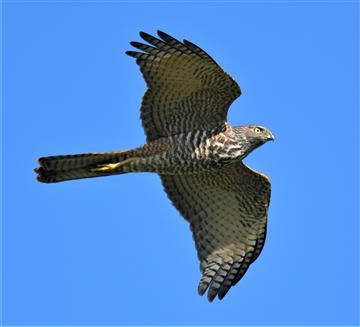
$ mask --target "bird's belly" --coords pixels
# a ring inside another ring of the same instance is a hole
[[[204,171],[220,169],[240,159],[239,158],[226,152],[221,148],[211,149],[197,148],[193,150],[187,149],[183,147],[176,147],[165,153],[158,154],[149,158],[140,159],[142,168],[141,171],[147,171],[156,172],[162,174],[195,174]]]
[[[136,161],[131,163],[131,171],[143,171],[156,172],[161,174],[194,173],[200,172],[206,170],[220,169],[236,161],[241,160],[243,155],[242,148],[238,145],[234,139],[223,133],[208,136],[206,132],[201,133],[197,132],[189,132],[191,133],[177,135],[168,138],[158,139],[138,149],[139,157]]]

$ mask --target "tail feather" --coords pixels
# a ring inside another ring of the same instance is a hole
[[[38,181],[46,183],[52,183],[75,179],[87,178],[111,175],[124,173],[126,172],[120,169],[113,170],[115,171],[101,169],[97,170],[97,167],[109,164],[118,163],[129,159],[133,154],[133,150],[127,150],[123,151],[98,153],[90,153],[71,155],[64,155],[44,157],[38,159],[39,167],[35,169]]]

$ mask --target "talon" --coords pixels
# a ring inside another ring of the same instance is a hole
[[[112,171],[121,166],[121,163],[116,163],[114,164],[110,164],[100,165],[97,167],[90,170],[93,172],[107,172]]]
[[[115,170],[121,166],[122,166],[136,159],[137,158],[130,158],[123,161],[117,163],[109,164],[98,165],[96,168],[92,168],[91,171],[94,172],[110,172]]]

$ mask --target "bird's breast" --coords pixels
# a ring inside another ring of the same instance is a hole
[[[212,133],[208,131],[192,131],[188,133],[184,133],[157,140],[146,145],[141,150],[141,171],[151,171],[163,174],[190,173],[196,173],[200,171],[217,169],[228,165],[237,160],[241,159],[243,152],[240,144],[237,143],[233,134],[225,132],[217,133]]]
[[[243,154],[242,147],[236,140],[233,134],[226,131],[221,133],[213,134],[206,132],[199,132],[190,133],[178,140],[178,145],[180,148],[176,151],[180,158],[187,162],[186,164],[196,169],[205,169],[227,165],[239,159]]]

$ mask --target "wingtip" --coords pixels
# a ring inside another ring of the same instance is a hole
[[[200,283],[198,287],[198,294],[201,296],[203,296],[206,292],[208,290],[207,294],[207,298],[210,303],[214,300],[217,294],[213,289],[209,289],[208,291],[209,284],[207,283]]]
[[[219,290],[217,295],[218,295],[219,300],[223,300],[223,299],[230,289],[230,287],[229,287],[225,289],[221,289]]]
[[[139,33],[140,37],[144,39],[145,37],[149,35],[149,34],[143,31],[140,31]]]
[[[217,294],[217,291],[215,289],[211,288],[210,288],[207,294],[207,298],[210,303],[213,302]]]
[[[164,38],[170,37],[170,35],[160,30],[157,30],[157,34],[160,38],[164,40]]]
[[[125,52],[125,54],[131,57],[137,58],[136,57],[137,55],[135,54],[139,53],[135,51],[131,51],[129,50]]]
[[[209,284],[204,283],[200,283],[198,286],[198,293],[200,296],[204,295],[209,285]]]

